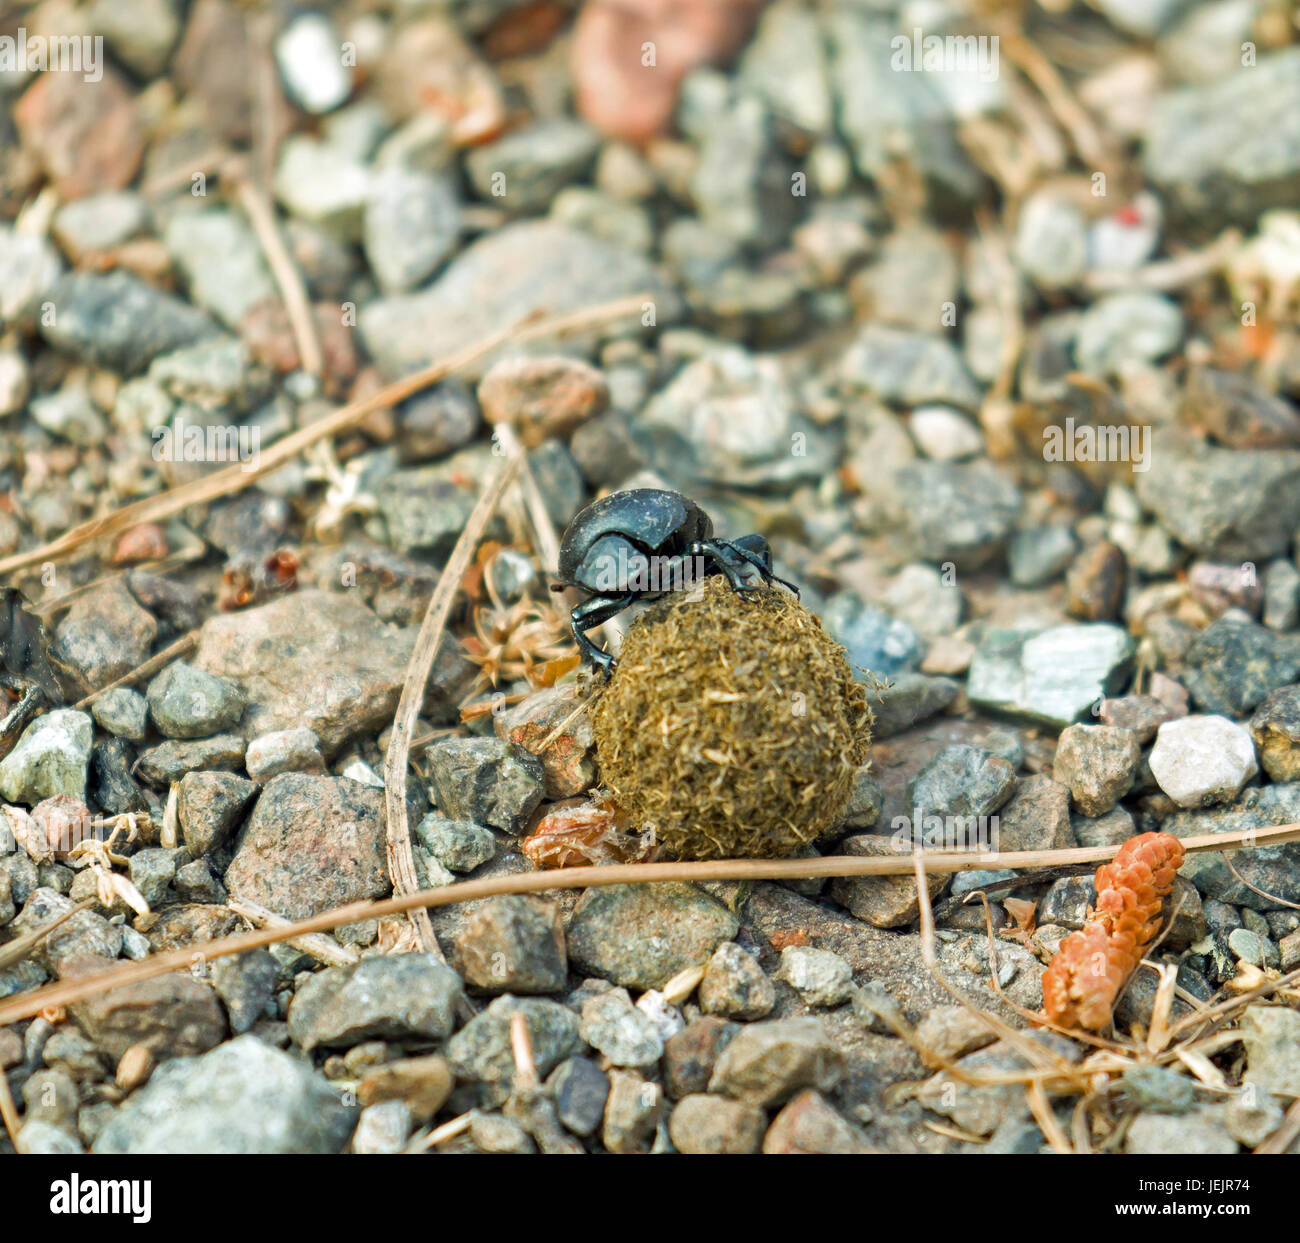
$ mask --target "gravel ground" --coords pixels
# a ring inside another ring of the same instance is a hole
[[[1027,1054],[944,991],[923,963],[917,889],[910,877],[619,886],[484,900],[432,910],[433,954],[404,918],[364,919],[322,936],[208,961],[205,941],[392,893],[383,764],[418,628],[483,487],[520,444],[537,492],[505,496],[468,571],[418,711],[406,800],[419,885],[648,857],[602,794],[563,602],[548,592],[547,545],[594,496],[642,485],[686,492],[728,537],[758,531],[867,683],[877,725],[847,810],[819,854],[884,855],[898,832],[972,816],[1012,851],[1118,844],[1152,829],[1184,837],[1300,822],[1300,35],[1279,0],[1115,0],[998,8],[815,0],[453,0],[323,5],[270,17],[228,0],[52,0],[0,13],[0,557],[5,718],[0,737],[0,1006],[43,984],[181,949],[193,968],[99,992],[0,1029],[0,1056],[28,1152],[1048,1152],[1053,1137],[1020,1088],[948,1075],[1024,1069]],[[1158,973],[1142,969],[1115,1012],[1115,1040],[1135,1050],[1086,1121],[1093,1147],[1126,1153],[1245,1152],[1275,1136],[1300,1088],[1300,994],[1294,985],[1240,1007],[1210,1060],[1147,1057]],[[1176,966],[1175,1017],[1300,968],[1300,845],[1188,856],[1155,962]],[[1040,973],[1094,896],[1090,876],[1060,873],[990,890],[1000,996],[993,991],[983,910],[961,896],[1016,877],[995,867],[931,882],[939,971],[966,996],[1071,1064],[1088,1048],[1025,1022],[1042,1004]],[[501,346],[241,486],[99,540],[41,551],[80,523],[236,465],[250,475],[284,437],[504,328],[631,298],[634,314]],[[1076,1094],[1046,1104],[1073,1143]],[[31,949],[17,938],[70,916]]]

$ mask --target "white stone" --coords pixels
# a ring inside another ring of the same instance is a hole
[[[944,461],[959,461],[979,455],[984,450],[984,440],[981,431],[969,418],[949,407],[938,405],[916,407],[911,414],[910,430],[920,450],[930,459]]]
[[[1198,808],[1232,800],[1258,769],[1254,745],[1247,730],[1225,717],[1214,715],[1193,715],[1161,724],[1149,760],[1151,770],[1161,789],[1183,808]]]
[[[319,115],[329,112],[345,103],[353,90],[350,70],[344,66],[342,42],[328,20],[320,14],[308,12],[294,19],[285,27],[275,42],[275,56],[287,90],[296,102],[308,112]]]
[[[850,997],[852,989],[852,972],[847,961],[832,951],[811,948],[788,946],[782,952],[777,978],[789,984],[799,992],[806,1003],[813,1006],[828,1007],[839,1005]]]

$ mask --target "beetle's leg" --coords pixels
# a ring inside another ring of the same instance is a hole
[[[746,580],[738,568],[729,551],[720,541],[708,540],[692,544],[688,550],[688,555],[705,557],[723,574],[734,591],[743,598],[757,589]]]
[[[592,596],[571,610],[571,628],[580,650],[585,657],[607,674],[611,673],[616,663],[610,655],[594,645],[584,632],[609,620],[631,604],[636,597],[631,594],[616,597]]]
[[[777,582],[788,588],[799,599],[800,591],[796,585],[771,573],[770,550],[766,540],[761,536],[744,536],[735,541],[721,540],[710,541],[727,549],[758,570],[765,583]],[[747,547],[749,541],[753,542]]]

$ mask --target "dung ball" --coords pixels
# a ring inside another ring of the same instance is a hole
[[[629,628],[615,670],[591,709],[602,780],[633,829],[652,831],[664,858],[779,857],[798,853],[842,821],[857,769],[866,761],[873,718],[864,686],[855,681],[844,650],[827,635],[819,619],[789,594],[773,586],[741,597],[720,577],[711,577],[690,593],[675,593],[651,605]]]

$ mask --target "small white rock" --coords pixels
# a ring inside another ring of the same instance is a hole
[[[820,1007],[833,1007],[847,1000],[852,993],[852,972],[848,963],[839,955],[831,951],[805,947],[789,946],[782,951],[777,977],[797,990],[807,1004]]]
[[[1159,728],[1149,761],[1152,772],[1161,789],[1183,808],[1198,808],[1232,800],[1258,769],[1254,745],[1247,730],[1227,718],[1216,715],[1192,715],[1163,723]]]
[[[983,435],[975,424],[961,413],[949,407],[938,405],[915,407],[910,418],[910,431],[919,448],[929,459],[941,461],[960,461],[980,454],[984,449]]]
[[[410,1109],[405,1101],[391,1100],[368,1106],[361,1113],[352,1143],[353,1151],[358,1154],[392,1154],[401,1152],[410,1133],[412,1120]]]
[[[324,773],[325,768],[316,734],[304,725],[293,729],[270,732],[250,741],[245,755],[245,766],[250,778],[263,784],[277,774],[290,771],[299,772]]]
[[[322,14],[307,12],[289,22],[275,41],[275,56],[287,90],[296,102],[307,112],[318,115],[329,112],[345,103],[352,91],[351,73],[343,63],[343,43],[328,20]]]

